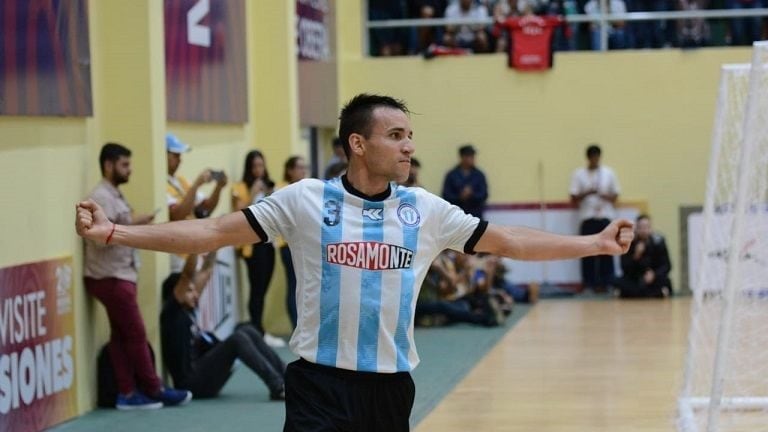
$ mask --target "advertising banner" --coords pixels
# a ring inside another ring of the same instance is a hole
[[[0,115],[61,116],[88,116],[92,114],[88,13],[86,0],[3,0],[0,4],[0,25],[3,41],[0,45]]]
[[[164,0],[167,119],[173,121],[227,123],[244,123],[247,117],[246,43],[245,34],[245,8],[243,0]]]
[[[75,340],[72,283],[72,258],[68,257],[0,269],[0,431],[38,431],[77,415],[77,405],[75,371]]]

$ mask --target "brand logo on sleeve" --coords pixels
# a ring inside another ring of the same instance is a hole
[[[414,253],[412,250],[399,246],[385,243],[375,242],[348,242],[346,243],[334,243],[326,245],[326,261],[330,263],[369,270],[387,270],[411,268]]]

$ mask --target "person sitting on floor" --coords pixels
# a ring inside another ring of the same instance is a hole
[[[197,269],[199,259],[197,255],[188,255],[183,271],[176,281],[171,280],[165,282],[173,285],[173,295],[165,301],[160,320],[162,353],[164,362],[170,373],[176,386],[192,390],[196,398],[215,398],[231,376],[233,363],[238,359],[259,376],[270,389],[270,400],[285,400],[284,374],[286,367],[277,354],[265,342],[261,333],[250,323],[242,324],[236,328],[233,334],[221,342],[212,332],[202,330],[197,324],[196,313],[199,299],[212,274],[216,253],[212,252],[205,256],[201,269]]]
[[[417,300],[416,313],[416,322],[422,325],[438,325],[462,322],[487,326],[497,326],[503,323],[505,317],[496,299],[484,288],[487,284],[485,275],[480,272],[475,272],[469,255],[448,251],[444,251],[433,263]]]
[[[665,240],[663,236],[653,231],[650,217],[644,214],[637,217],[635,236],[627,253],[621,256],[621,263],[623,276],[617,280],[615,284],[619,292],[620,297],[627,298],[650,297],[668,297],[671,293],[672,285],[668,276],[671,268],[671,264]]]

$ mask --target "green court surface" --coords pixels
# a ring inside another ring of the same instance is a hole
[[[256,375],[242,365],[238,365],[234,374],[217,399],[194,400],[184,407],[169,408],[147,411],[119,411],[112,409],[99,409],[50,429],[57,432],[77,431],[84,432],[162,431],[206,432],[212,430],[274,432],[281,431],[284,418],[284,408],[282,403],[269,401],[268,390]],[[416,328],[415,336],[421,363],[412,373],[416,385],[416,396],[411,421],[415,427],[502,337],[514,324],[528,312],[531,306],[518,304],[503,326],[492,328],[464,325],[430,328]],[[296,358],[286,349],[279,349],[279,353],[287,362]]]

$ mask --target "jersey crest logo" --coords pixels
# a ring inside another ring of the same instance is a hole
[[[326,253],[325,260],[329,263],[375,271],[401,269],[411,268],[414,253],[412,250],[396,245],[371,241],[358,242],[332,243],[326,245]]]
[[[402,224],[409,226],[418,226],[420,222],[421,217],[419,212],[412,204],[408,203],[404,203],[399,206],[397,213],[398,217]]]
[[[383,209],[381,208],[363,208],[362,213],[363,217],[366,217],[374,221],[378,221],[383,220]]]

